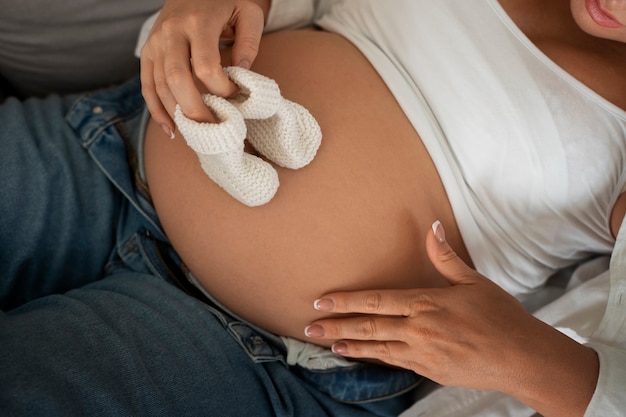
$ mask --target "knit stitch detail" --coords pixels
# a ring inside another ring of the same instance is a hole
[[[232,196],[244,204],[251,207],[265,204],[273,198],[279,186],[279,180],[276,170],[267,162],[257,157],[244,152],[244,142],[246,135],[246,125],[240,112],[228,101],[220,97],[204,94],[203,99],[205,104],[213,111],[218,120],[218,123],[203,123],[194,121],[186,117],[178,105],[176,106],[175,121],[180,132],[188,144],[196,153],[199,159],[201,167],[208,177]]]
[[[244,142],[246,138],[258,152],[278,165],[293,169],[303,168],[313,160],[321,143],[322,132],[314,117],[302,106],[283,98],[275,81],[240,67],[228,67],[223,70],[239,87],[239,96],[228,100],[208,94],[203,96],[203,102],[214,112],[218,123],[204,123],[193,121],[184,115],[179,105],[176,106],[174,118],[180,132],[188,144],[197,153],[202,169],[211,179],[236,199],[249,206],[258,206],[269,202],[274,196],[279,186],[278,174],[271,164],[255,156],[244,152]]]
[[[230,152],[221,156],[197,154],[205,174],[233,197],[249,207],[254,207],[266,204],[273,198],[279,187],[279,179],[276,170],[267,162],[253,155],[242,152]]]
[[[282,99],[281,93],[278,84],[273,80],[262,75],[240,67],[227,67],[223,70],[229,78],[239,87],[239,92],[236,98],[231,99],[231,103],[237,107],[245,119],[266,119],[275,114]]]
[[[275,115],[265,120],[245,120],[248,132],[247,139],[254,146],[256,150],[280,166],[292,169],[299,169],[309,164],[314,158],[321,143],[322,137],[322,132],[317,122],[307,109],[300,105],[283,98]]]
[[[282,97],[277,83],[273,80],[260,74],[238,67],[227,67],[223,70],[238,86],[240,90],[238,97],[229,101],[241,111],[246,122],[248,134],[247,138],[257,151],[280,166],[293,169],[299,169],[309,164],[313,159],[321,143],[322,136],[321,129],[311,114],[303,107]]]
[[[204,103],[211,109],[218,120],[218,123],[209,123],[197,122],[186,117],[177,103],[174,116],[175,123],[188,144],[194,151],[204,154],[216,154],[239,148],[243,149],[247,129],[243,118],[240,112],[230,103],[226,100],[220,97],[207,94],[202,96]]]

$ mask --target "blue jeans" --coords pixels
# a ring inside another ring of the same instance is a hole
[[[408,406],[410,390],[421,380],[413,373],[371,364],[318,372],[287,366],[281,339],[238,318],[213,299],[203,298],[188,285],[185,269],[163,233],[142,176],[141,154],[145,109],[137,79],[122,86],[84,96],[52,97],[21,102],[10,99],[0,107],[1,180],[0,220],[0,416],[66,416],[70,415],[147,416],[392,416]]]

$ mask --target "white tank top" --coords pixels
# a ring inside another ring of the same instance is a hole
[[[365,54],[386,82],[424,142],[440,174],[468,249],[477,269],[514,295],[520,297],[541,286],[554,271],[595,254],[609,254],[614,243],[609,228],[610,211],[626,181],[626,113],[579,82],[551,61],[525,37],[495,0],[353,0],[338,4],[318,22],[323,28],[344,35]]]

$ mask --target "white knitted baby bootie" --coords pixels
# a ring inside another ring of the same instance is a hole
[[[274,115],[283,99],[278,85],[275,81],[269,78],[240,67],[225,67],[224,71],[229,78],[239,87],[239,93],[237,97],[229,100],[242,114],[244,119],[267,119]]]
[[[255,148],[259,152],[270,160],[283,167],[294,169],[302,168],[313,160],[321,143],[322,135],[320,127],[312,115],[303,107],[282,97],[278,85],[269,78],[245,69],[237,67],[226,67],[225,72],[240,88],[239,96],[231,102],[242,112],[248,131],[247,139]]]
[[[212,110],[219,121],[218,123],[202,123],[191,120],[184,115],[178,104],[174,116],[177,127],[187,143],[197,154],[204,172],[216,183],[239,201],[249,206],[257,206],[265,204],[271,200],[277,191],[279,184],[277,172],[269,163],[257,157],[244,152],[244,141],[246,137],[246,126],[242,115],[239,110],[225,99],[207,94],[202,97],[206,105]]]
[[[250,119],[246,120],[249,142],[262,154],[279,165],[287,168],[298,169],[308,165],[314,158],[321,143],[322,135],[321,130],[317,122],[305,108],[298,104],[283,98],[276,114],[267,119],[260,120]]]

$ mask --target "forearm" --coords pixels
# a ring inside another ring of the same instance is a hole
[[[597,383],[599,370],[599,360],[595,351],[577,342],[553,328],[538,320],[535,325],[537,329],[532,340],[524,340],[525,347],[520,351],[518,360],[513,359],[515,363],[514,367],[518,376],[510,378],[501,391],[511,395],[535,410],[545,417],[572,417],[583,416],[593,396]]]
[[[599,376],[599,359],[595,351],[577,342],[529,313],[521,303],[491,281],[466,265],[447,244],[441,223],[435,222],[426,239],[426,250],[434,266],[451,285],[446,288],[420,288],[400,290],[368,290],[325,294],[314,305],[319,310],[340,316],[318,320],[306,328],[305,333],[311,338],[342,339],[332,347],[334,351],[348,357],[379,359],[389,364],[410,369],[443,385],[486,391],[498,391],[515,398],[546,417],[583,417],[594,395]]]

